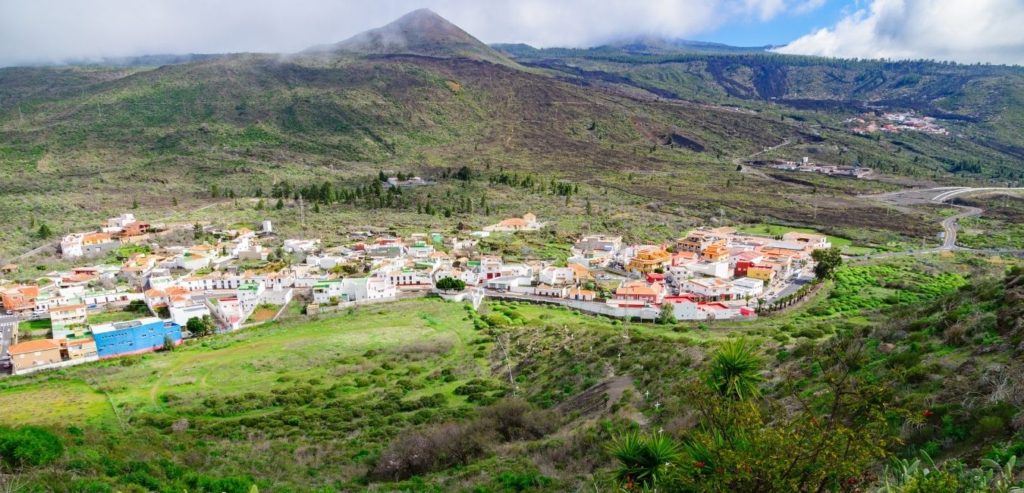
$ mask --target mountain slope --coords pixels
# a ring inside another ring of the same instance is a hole
[[[414,55],[445,58],[466,58],[507,65],[516,65],[511,60],[429,9],[420,9],[409,13],[382,27],[366,31],[333,45],[313,48],[309,52],[332,52],[351,53],[361,55]]]

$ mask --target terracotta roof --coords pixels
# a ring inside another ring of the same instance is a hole
[[[71,275],[62,277],[62,281],[70,283],[86,282],[95,278],[96,274],[77,273]]]
[[[8,290],[8,292],[13,292],[29,298],[36,298],[39,294],[39,286],[32,286],[22,285]]]
[[[72,311],[80,309],[85,309],[87,305],[81,304],[76,304],[72,305],[68,305],[53,307],[49,309],[50,313],[58,312],[63,312]]]
[[[8,348],[9,354],[13,355],[40,351],[58,349],[59,351],[60,346],[56,341],[48,339],[37,340],[29,341],[13,345]]]
[[[97,232],[84,235],[84,236],[82,241],[88,243],[104,242],[112,239],[111,235],[107,233]]]
[[[661,291],[659,285],[649,285],[641,281],[632,281],[624,284],[618,288],[617,288],[615,293],[617,296],[638,295],[652,296],[656,295]]]
[[[590,278],[591,276],[589,269],[583,265],[576,263],[569,263],[568,268],[572,269],[576,278],[581,279]]]

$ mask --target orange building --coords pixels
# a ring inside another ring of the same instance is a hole
[[[728,261],[730,250],[726,245],[724,241],[718,241],[705,248],[702,253],[702,259],[707,262],[715,262]]]
[[[616,289],[613,301],[620,305],[624,302],[635,302],[651,304],[657,304],[661,302],[664,296],[664,291],[662,283],[657,283],[649,285],[643,281],[630,281],[622,284]]]
[[[671,255],[663,247],[649,247],[638,250],[627,266],[627,270],[640,272],[645,274],[650,273],[666,265],[671,262]]]
[[[47,339],[24,342],[10,346],[8,350],[14,370],[15,374],[36,368],[49,365],[63,361],[61,353],[61,347],[59,343],[53,340]]]
[[[31,311],[36,307],[35,299],[40,295],[38,286],[20,286],[0,292],[0,301],[3,305],[3,309],[7,312],[12,313],[19,313]]]

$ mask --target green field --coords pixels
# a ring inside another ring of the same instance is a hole
[[[128,321],[143,317],[148,315],[148,312],[144,312],[120,310],[118,311],[111,311],[93,312],[88,315],[88,324],[100,324],[114,322]]]
[[[608,484],[611,459],[603,446],[616,435],[636,425],[664,427],[680,438],[677,420],[691,409],[683,388],[701,379],[709,355],[725,340],[743,337],[757,345],[770,375],[800,374],[783,384],[765,384],[766,407],[788,395],[790,384],[811,394],[825,384],[811,362],[834,340],[862,339],[874,363],[860,367],[856,377],[900,389],[894,405],[921,406],[941,389],[923,371],[952,378],[977,347],[1002,343],[997,321],[984,313],[998,311],[1000,319],[1013,319],[1012,313],[998,310],[1004,290],[999,283],[1008,263],[983,257],[934,255],[888,259],[845,266],[811,299],[797,308],[750,321],[686,322],[671,324],[639,324],[585,315],[566,308],[497,301],[486,302],[477,313],[465,305],[433,299],[406,300],[311,318],[292,310],[283,321],[191,342],[173,351],[115,359],[0,381],[0,426],[38,425],[57,433],[67,449],[51,467],[23,470],[24,480],[42,491],[154,491],[247,492],[253,484],[266,491],[569,491]],[[465,451],[468,455],[391,479],[376,472],[386,455],[405,440],[456,433],[509,402],[523,402],[534,414],[514,415],[511,422],[530,429],[530,419],[545,420],[531,436],[510,439],[487,437],[482,449]],[[983,447],[1008,434],[966,435],[954,429],[908,439],[908,448],[894,447],[891,453],[912,453],[922,446],[941,454],[940,439]],[[1003,409],[990,406],[977,409],[927,404],[948,413],[963,430],[1008,418]],[[899,329],[914,332],[904,340],[889,338],[895,315]],[[955,340],[942,326],[967,327]],[[879,340],[892,340],[898,349],[882,353]],[[986,364],[1004,361],[995,352],[978,360]]]

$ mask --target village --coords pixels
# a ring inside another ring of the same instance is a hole
[[[935,117],[919,116],[911,110],[906,112],[885,112],[878,116],[871,112],[844,120],[847,125],[851,126],[851,132],[862,135],[871,134],[879,132],[891,133],[910,132],[920,132],[935,135],[949,135],[949,131],[937,124]]]
[[[563,305],[584,313],[630,320],[655,321],[669,312],[674,320],[718,320],[755,318],[760,307],[794,293],[813,278],[812,251],[831,247],[825,235],[791,231],[777,237],[742,233],[733,228],[695,229],[666,244],[627,244],[619,235],[593,234],[576,239],[566,259],[521,259],[513,261],[480,250],[481,239],[503,235],[538,234],[546,225],[531,213],[509,218],[478,230],[450,235],[435,231],[405,235],[353,230],[344,244],[326,245],[317,238],[278,238],[269,220],[248,229],[222,229],[210,224],[151,224],[127,213],[108,220],[94,231],[69,234],[59,243],[62,259],[82,266],[42,274],[32,282],[0,280],[0,362],[7,373],[20,374],[175,347],[190,338],[236,330],[278,319],[290,304],[310,316],[364,304],[381,303],[408,297],[438,295],[447,299],[470,300],[476,307],[484,297]],[[14,273],[18,267],[8,264],[0,275]]]
[[[869,178],[873,175],[873,171],[870,167],[856,166],[848,166],[817,163],[813,162],[807,157],[802,157],[801,161],[778,161],[774,160],[766,161],[752,161],[747,163],[756,166],[760,166],[785,171],[791,171],[823,174],[833,176],[838,176],[851,177],[861,179]]]

